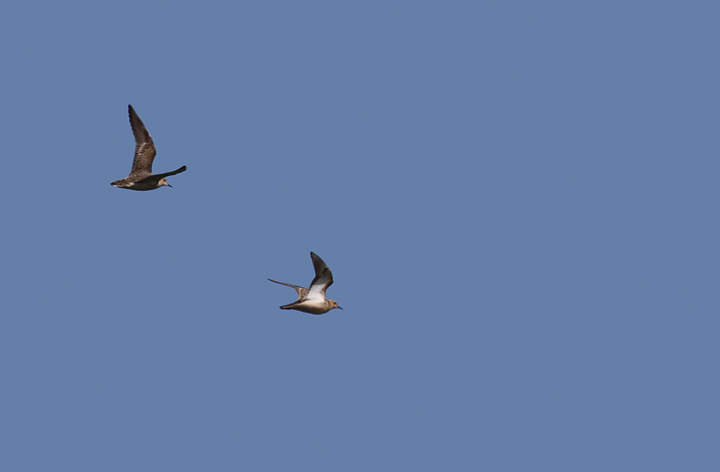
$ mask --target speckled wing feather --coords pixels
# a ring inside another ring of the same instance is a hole
[[[156,155],[156,150],[152,138],[139,117],[131,105],[128,105],[129,118],[136,144],[134,158],[131,172],[128,178],[131,180],[139,180],[152,174],[152,167],[153,161]]]

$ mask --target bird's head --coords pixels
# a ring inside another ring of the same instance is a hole
[[[171,187],[172,189],[172,186],[167,182],[166,178],[163,177],[158,183],[158,187],[165,186]]]
[[[329,299],[328,298],[328,302],[330,302],[330,309],[332,309],[337,308],[342,310],[343,308],[339,306],[337,302],[335,300]]]

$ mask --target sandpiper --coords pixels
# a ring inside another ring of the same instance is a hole
[[[111,183],[115,187],[136,190],[153,190],[163,186],[173,187],[167,181],[165,177],[181,173],[187,170],[186,165],[174,171],[160,174],[152,174],[152,164],[156,154],[156,150],[152,138],[139,117],[131,105],[128,105],[129,118],[131,126],[135,139],[136,145],[133,163],[131,171],[128,177]]]
[[[308,313],[319,315],[327,312],[334,308],[342,309],[335,300],[327,299],[325,295],[325,291],[333,282],[332,272],[322,259],[313,252],[310,252],[315,272],[315,277],[312,281],[309,289],[291,284],[277,281],[272,279],[267,279],[273,282],[294,288],[297,292],[298,296],[298,300],[288,305],[280,306],[281,309],[292,309]]]

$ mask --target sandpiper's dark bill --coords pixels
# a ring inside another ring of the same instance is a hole
[[[128,110],[131,127],[133,132],[136,144],[132,169],[128,177],[111,183],[115,187],[141,191],[152,190],[165,186],[170,186],[166,179],[169,176],[181,173],[187,170],[186,165],[174,171],[165,173],[157,174],[152,174],[152,165],[156,154],[156,150],[152,138],[139,117],[131,105],[128,105]]]
[[[332,272],[322,259],[313,252],[310,252],[315,272],[315,276],[310,285],[309,289],[295,285],[277,281],[272,279],[267,279],[272,282],[294,288],[299,296],[296,302],[279,307],[282,309],[291,309],[318,315],[323,314],[335,308],[342,309],[335,300],[327,299],[325,295],[326,290],[333,282]]]

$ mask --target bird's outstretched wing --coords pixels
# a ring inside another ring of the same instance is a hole
[[[159,177],[162,178],[169,176],[178,174],[186,171],[187,167],[186,166],[182,166],[182,167],[176,170],[170,172],[158,174],[154,174]]]
[[[132,168],[130,175],[132,177],[141,178],[146,176],[152,174],[152,167],[153,161],[156,155],[156,150],[152,138],[132,106],[128,105],[129,118],[136,144],[134,158]]]
[[[318,255],[313,252],[310,252],[315,272],[315,277],[310,285],[306,299],[312,299],[325,300],[325,291],[333,282],[332,272],[327,265]]]
[[[303,287],[287,283],[277,281],[272,279],[267,279],[270,281],[279,284],[294,288],[296,291],[298,295],[298,301],[304,300],[308,293],[308,289],[307,289]]]

